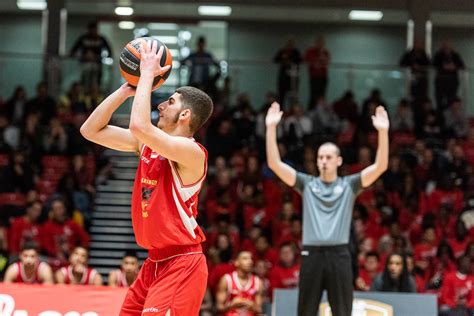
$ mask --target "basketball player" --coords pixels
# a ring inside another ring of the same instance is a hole
[[[340,178],[337,173],[338,169],[342,164],[342,159],[339,148],[334,143],[324,143],[319,147],[317,157],[317,166],[319,170],[319,178],[297,171],[282,161],[277,147],[276,128],[283,114],[278,103],[274,102],[269,109],[266,118],[266,148],[268,165],[283,182],[295,188],[303,197],[303,250],[301,254],[301,266],[299,287],[298,316],[316,315],[318,310],[323,290],[328,290],[328,300],[334,316],[344,316],[351,315],[353,294],[351,258],[348,246],[353,207],[355,199],[362,189],[369,186],[387,169],[388,161],[388,138],[389,120],[386,112],[383,107],[379,106],[372,117],[372,122],[378,133],[378,146],[375,163],[356,174]]]
[[[20,262],[14,263],[7,268],[4,279],[4,283],[17,283],[40,284],[53,284],[53,273],[51,268],[47,263],[39,261],[38,250],[38,245],[33,242],[25,242],[20,253]]]
[[[226,274],[221,278],[216,295],[216,303],[217,311],[224,316],[252,316],[262,313],[262,302],[263,284],[261,280],[252,273],[253,265],[252,254],[248,251],[241,251],[237,256],[235,263],[236,271]]]
[[[88,267],[88,252],[85,248],[81,247],[76,247],[73,251],[69,258],[70,264],[66,267],[60,269],[55,273],[57,284],[69,284],[92,285],[96,285],[98,286],[103,284],[101,275],[93,268]]]
[[[121,267],[120,269],[117,269],[110,272],[108,278],[108,285],[112,287],[128,287],[133,284],[137,277],[138,276],[139,266],[137,255],[135,252],[126,252],[122,260]]]
[[[205,123],[212,113],[212,101],[205,93],[193,87],[181,87],[164,102],[159,105],[160,119],[156,127],[150,121],[150,96],[154,77],[167,71],[169,67],[161,67],[159,62],[162,55],[162,48],[157,52],[157,43],[142,45],[140,68],[141,75],[136,91],[126,84],[122,86],[103,101],[94,111],[81,128],[82,134],[89,140],[116,150],[137,152],[140,158],[132,196],[132,218],[135,235],[138,245],[149,250],[149,257],[144,263],[135,282],[129,289],[122,307],[120,315],[197,315],[206,290],[208,273],[205,257],[202,252],[201,243],[206,239],[196,221],[198,196],[207,171],[207,151],[191,137]],[[126,99],[135,94],[129,129],[107,125],[113,113]]]

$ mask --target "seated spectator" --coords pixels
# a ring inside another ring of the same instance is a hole
[[[344,95],[333,104],[333,109],[334,111],[341,121],[347,120],[349,122],[354,124],[359,120],[358,114],[358,110],[357,103],[355,102],[353,93],[351,91],[347,91]]]
[[[439,303],[440,305],[440,315],[444,316],[459,315],[472,315],[472,311],[474,308],[474,303],[473,278],[470,272],[470,258],[466,256],[463,256],[458,259],[458,266],[457,270],[446,274],[442,284]]]
[[[243,251],[238,254],[234,264],[237,271],[224,275],[220,280],[216,294],[216,307],[218,312],[227,315],[259,315],[262,311],[262,297],[263,285],[260,279],[252,273],[253,267],[253,262],[251,252]]]
[[[308,115],[312,122],[313,131],[313,135],[317,137],[322,134],[330,136],[335,135],[339,132],[342,126],[340,120],[329,103],[325,99],[322,95],[318,101],[315,105],[308,113]]]
[[[55,117],[50,120],[49,127],[43,138],[43,150],[44,154],[49,155],[63,155],[67,153],[68,138],[64,128],[58,118]]]
[[[467,160],[470,164],[474,164],[474,127],[469,127],[467,137],[463,145],[465,156]]]
[[[455,231],[455,237],[448,240],[449,245],[452,249],[454,256],[456,259],[464,255],[465,249],[466,249],[468,245],[472,240],[468,235],[468,231],[466,227],[466,225],[462,219],[458,219],[456,222]]]
[[[369,291],[373,280],[379,271],[379,257],[377,252],[370,251],[366,254],[364,263],[363,267],[359,267],[359,275],[356,280],[356,289],[363,291]]]
[[[74,114],[81,113],[89,113],[89,110],[86,97],[83,90],[83,85],[78,82],[74,82],[71,86],[67,94],[61,97],[58,102],[58,108],[61,113],[70,113]]]
[[[16,192],[25,193],[34,188],[35,175],[33,170],[31,166],[28,162],[24,152],[20,151],[15,151],[11,156],[9,165],[5,168],[1,174],[1,178],[6,180],[0,184],[0,192]]]
[[[394,132],[405,133],[409,133],[413,132],[414,128],[414,119],[412,110],[409,103],[407,99],[402,99],[400,102],[396,112],[391,122],[391,127]]]
[[[451,106],[444,112],[444,124],[445,130],[448,134],[450,136],[458,138],[462,138],[466,137],[468,130],[469,125],[467,119],[466,114],[463,108],[461,98],[456,98],[451,102]]]
[[[89,241],[89,237],[85,231],[76,223],[70,219],[67,218],[65,203],[59,199],[52,202],[48,221],[45,222],[43,226],[43,247],[46,251],[46,254],[54,259],[59,260],[60,263],[66,261],[74,248],[79,246],[84,247],[88,247]]]
[[[447,273],[456,271],[455,259],[452,248],[450,246],[447,242],[443,240],[439,244],[436,257],[431,263],[431,268],[430,266],[431,274],[429,281],[427,285],[427,289],[432,290],[439,290],[444,278]]]
[[[58,270],[55,275],[58,284],[68,284],[91,285],[102,285],[102,277],[95,269],[88,267],[88,252],[86,248],[80,247],[76,247],[73,251],[69,258],[69,265]]]
[[[15,218],[12,220],[10,232],[9,247],[10,255],[17,255],[23,247],[24,244],[32,241],[39,245],[41,242],[43,237],[40,224],[38,222],[43,207],[41,201],[35,201],[27,204],[26,209],[26,214],[23,216]]]
[[[415,280],[409,273],[407,267],[406,259],[404,254],[393,253],[387,258],[385,267],[383,272],[375,277],[372,284],[370,289],[371,291],[394,292],[416,292],[416,285]]]
[[[109,273],[108,280],[108,285],[112,287],[130,287],[136,279],[138,275],[139,269],[139,265],[138,258],[136,252],[132,251],[127,251],[122,259],[121,268],[119,269],[113,270]]]
[[[4,283],[16,283],[39,284],[53,284],[53,273],[51,267],[46,263],[39,260],[39,252],[38,244],[32,242],[28,242],[23,245],[20,255],[20,262],[16,262],[9,266],[5,274]]]
[[[20,85],[16,87],[13,94],[10,99],[7,100],[6,105],[6,114],[9,120],[15,125],[22,125],[23,120],[25,116],[26,102],[27,98],[26,91],[24,87]]]
[[[262,260],[257,260],[254,265],[254,274],[258,277],[259,277],[262,282],[263,288],[262,296],[262,300],[263,304],[271,302],[271,284],[269,278],[269,270],[267,264]]]
[[[253,255],[254,260],[265,260],[269,266],[270,268],[275,265],[278,260],[278,253],[276,249],[272,248],[266,236],[261,236],[259,237],[258,237],[255,243],[255,251]]]
[[[44,125],[47,125],[52,117],[54,117],[56,113],[56,102],[49,94],[48,90],[48,86],[46,82],[39,82],[36,87],[37,95],[32,99],[27,102],[25,106],[26,114],[35,113],[39,115],[41,123]]]
[[[290,242],[281,245],[279,251],[279,260],[277,264],[271,268],[270,273],[270,281],[272,293],[274,289],[282,289],[297,288],[299,281],[299,277],[300,265],[298,262],[296,255],[296,248],[294,244]]]
[[[34,112],[26,114],[25,122],[21,129],[21,133],[20,137],[19,148],[21,148],[25,151],[26,160],[30,161],[33,165],[39,166],[40,158],[42,155],[43,127],[40,125],[38,113]]]

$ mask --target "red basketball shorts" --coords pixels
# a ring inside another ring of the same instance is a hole
[[[205,256],[201,253],[193,254],[179,255],[163,261],[155,261],[149,258],[145,262],[142,267],[136,280],[130,288],[127,293],[120,312],[120,316],[139,315],[148,316],[165,315],[169,309],[171,316],[193,316],[199,314],[199,310],[205,294],[208,276],[208,271]]]

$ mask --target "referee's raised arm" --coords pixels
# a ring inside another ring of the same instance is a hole
[[[282,117],[283,111],[280,111],[280,106],[277,102],[273,102],[268,111],[266,117],[265,121],[266,125],[266,148],[267,162],[270,169],[286,184],[292,187],[296,184],[296,170],[287,164],[282,161],[278,149],[276,128]]]

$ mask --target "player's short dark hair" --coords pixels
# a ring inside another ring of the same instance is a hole
[[[206,93],[199,89],[194,87],[184,86],[176,89],[176,93],[180,94],[182,99],[183,109],[191,109],[192,113],[190,123],[190,129],[193,134],[202,127],[212,114],[213,108],[213,104],[212,100]]]
[[[38,254],[40,249],[38,243],[37,243],[33,241],[27,241],[22,245],[21,250],[22,251],[31,250],[35,250]]]
[[[379,254],[375,251],[371,251],[366,254],[366,258],[370,257],[374,257],[378,260],[380,260],[380,258]]]
[[[123,258],[128,257],[133,257],[137,259],[138,259],[138,256],[136,251],[132,250],[128,250],[124,253]]]

